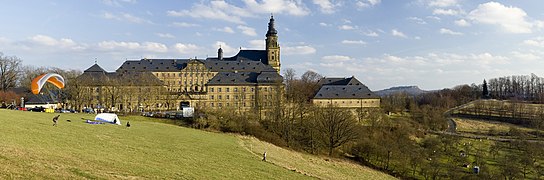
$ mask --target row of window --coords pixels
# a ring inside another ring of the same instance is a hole
[[[215,90],[217,90],[217,92],[222,92],[223,88],[219,87],[216,89],[214,87],[210,87],[209,90],[211,92],[215,92]],[[231,88],[227,87],[223,89],[226,91],[224,92],[230,92]],[[233,90],[233,92],[238,92],[239,88],[238,87],[234,87]],[[246,92],[247,88],[245,87],[243,87],[241,88],[242,92]],[[252,87],[251,89],[250,87],[250,92],[254,92],[255,89]]]
[[[361,101],[347,101],[347,104],[359,104]],[[362,101],[363,105],[364,104],[371,103],[376,103],[376,101]],[[341,101],[341,104],[346,104],[346,101]],[[339,101],[334,101],[334,104],[338,104]],[[323,104],[323,101],[319,101],[320,104]],[[327,100],[327,104],[329,104],[332,102],[328,101]]]
[[[169,88],[168,91],[181,92],[190,92],[188,91],[197,92],[202,92],[204,91],[204,87],[202,86],[194,86],[190,88],[189,87],[177,88]]]
[[[254,103],[249,103],[243,102],[237,103],[239,102],[234,102],[232,105],[235,107],[254,107],[257,105]],[[231,103],[227,102],[223,104],[224,103],[218,102],[220,103],[215,103],[211,102],[210,105],[210,107],[223,107],[224,104],[226,108],[227,107],[231,107]],[[270,102],[266,103],[261,103],[261,106],[272,106],[272,103]]]
[[[237,96],[239,95],[235,95],[233,96],[235,100],[238,100],[239,98],[243,99],[247,99],[247,96],[245,95]],[[230,95],[225,95],[225,99],[228,100],[230,100],[231,95],[230,97]],[[223,96],[221,95],[217,95],[217,99],[222,100]],[[215,98],[215,96],[213,95],[208,96],[210,97],[210,100],[214,100]],[[251,95],[250,97],[253,101],[255,99],[255,95]]]
[[[161,73],[156,73],[157,78],[158,77],[160,76],[165,77],[182,77],[182,74],[183,74],[183,77],[200,77],[209,76],[213,76],[213,74],[212,73],[163,73],[160,75]],[[175,75],[177,74],[177,76]]]
[[[274,89],[271,87],[259,87],[259,90],[262,90],[266,92],[271,91]],[[215,92],[215,90],[217,90],[217,92],[222,92],[223,88],[219,87],[217,89],[210,87],[209,90],[211,92]],[[226,91],[224,92],[230,92],[231,90],[231,88],[227,87],[223,89]],[[239,88],[238,87],[234,87],[233,89],[232,87],[233,92],[238,92]],[[246,87],[242,87],[241,90],[242,92],[246,92]],[[252,87],[251,89],[250,87],[250,92],[254,92],[255,90],[256,89]]]
[[[185,85],[189,84],[191,85],[193,84],[193,80],[185,81],[187,80],[183,81],[184,86]],[[175,85],[176,83],[176,81],[165,81],[167,85]],[[200,81],[200,85],[204,85],[204,81],[202,79],[201,81],[195,80],[194,82],[197,86]],[[182,84],[182,81],[177,81],[177,84],[180,85]]]

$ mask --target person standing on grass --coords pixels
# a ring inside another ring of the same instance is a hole
[[[264,151],[263,156],[263,157],[262,161],[266,161],[266,154],[267,156],[266,151]]]
[[[60,114],[56,116],[53,118],[53,124],[54,122],[53,126],[56,126],[57,124],[58,119],[60,116]]]

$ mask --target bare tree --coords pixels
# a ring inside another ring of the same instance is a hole
[[[353,116],[353,113],[346,109],[336,108],[332,106],[327,107],[316,108],[314,114],[315,112],[315,127],[318,132],[320,136],[319,140],[327,147],[329,155],[332,155],[334,149],[354,140],[358,137],[357,128],[357,123]]]
[[[15,87],[17,84],[17,79],[20,72],[20,71],[22,60],[15,56],[5,56],[0,51],[0,90],[2,91],[6,91],[7,89]]]

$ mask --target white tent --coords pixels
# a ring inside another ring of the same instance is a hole
[[[95,116],[95,120],[96,120],[100,121],[114,124],[121,125],[121,123],[117,115],[112,113],[100,113]]]

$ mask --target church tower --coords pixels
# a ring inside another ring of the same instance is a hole
[[[274,68],[279,74],[280,72],[280,48],[278,43],[278,39],[277,32],[274,26],[274,19],[272,15],[268,24],[268,30],[266,36],[266,45],[265,43],[268,60],[268,64]]]

